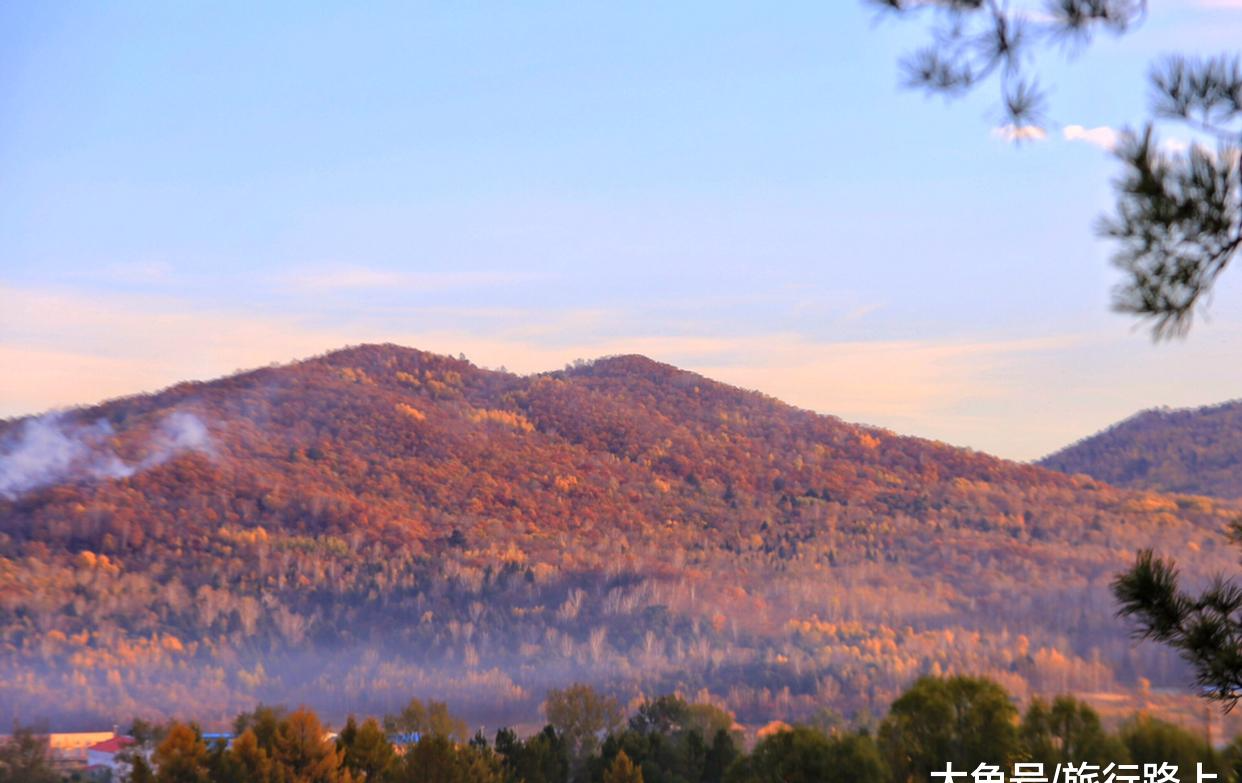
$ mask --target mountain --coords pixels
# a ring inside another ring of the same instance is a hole
[[[529,377],[485,370],[459,360],[390,345],[370,345],[63,413],[0,422],[0,721],[44,717],[56,724],[182,713],[217,722],[259,701],[309,704],[330,714],[395,709],[412,695],[444,699],[479,721],[532,719],[547,687],[587,680],[627,698],[674,690],[726,704],[744,721],[804,718],[823,708],[879,711],[919,673],[953,671],[992,675],[1019,696],[1072,690],[1126,697],[1155,686],[1184,687],[1187,671],[1158,647],[1135,648],[1115,615],[1107,584],[1141,546],[1179,553],[1190,574],[1229,568],[1235,555],[1220,533],[1240,508],[1231,502],[1117,489],[1104,483],[817,415],[638,356],[619,356]]]
[[[1117,486],[1227,498],[1242,498],[1242,399],[1212,406],[1177,410],[1165,408],[1144,411],[1049,456],[1038,462],[1042,466],[1068,473],[1084,474]]]

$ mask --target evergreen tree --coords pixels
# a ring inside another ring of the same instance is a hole
[[[1242,694],[1242,649],[1238,641],[1242,636],[1242,587],[1218,577],[1207,590],[1196,596],[1182,591],[1179,571],[1172,560],[1156,557],[1151,550],[1140,551],[1134,566],[1113,580],[1112,589],[1120,605],[1119,614],[1137,620],[1139,635],[1178,650],[1193,667],[1203,695],[1232,709]],[[1242,543],[1242,519],[1233,523],[1232,536],[1235,542]]]
[[[567,750],[560,736],[552,726],[548,724],[542,731],[522,742],[512,729],[503,729],[497,732],[495,744],[496,753],[500,755],[508,779],[512,783],[566,783],[569,779],[569,760]]]
[[[739,751],[731,733],[723,729],[719,729],[715,734],[711,745],[705,758],[702,779],[704,783],[722,783],[726,773],[739,756]]]

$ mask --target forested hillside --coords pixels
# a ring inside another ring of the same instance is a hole
[[[1085,474],[1117,486],[1227,498],[1242,498],[1242,399],[1208,407],[1175,410],[1155,409],[1142,412],[1043,459],[1039,464],[1062,472]]]
[[[390,712],[413,695],[450,700],[475,721],[526,720],[548,686],[583,679],[627,699],[673,690],[726,705],[744,721],[805,717],[824,707],[878,713],[918,675],[953,671],[992,676],[1019,697],[1068,691],[1122,695],[1187,684],[1185,671],[1158,648],[1135,648],[1115,613],[1106,584],[1144,545],[1177,555],[1192,575],[1231,567],[1236,557],[1221,532],[1240,509],[1229,502],[1121,490],[1092,480],[838,421],[636,356],[608,358],[559,372],[521,377],[406,348],[381,344],[51,416],[0,424],[0,721],[45,717],[57,721],[185,714],[224,720],[259,700],[310,704],[334,718],[348,710]]]

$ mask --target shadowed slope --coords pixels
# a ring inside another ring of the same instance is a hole
[[[1039,465],[1069,473],[1082,473],[1118,486],[1228,498],[1242,498],[1242,400],[1192,409],[1155,409],[1142,412],[1040,460]]]

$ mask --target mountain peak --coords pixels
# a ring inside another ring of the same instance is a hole
[[[366,363],[391,359],[415,361],[433,359],[439,361],[459,362],[462,360],[446,355],[438,354],[412,347],[391,343],[363,343],[342,347],[313,358],[308,361],[324,361],[334,365],[340,365],[350,363]]]
[[[635,376],[650,378],[665,378],[676,375],[690,375],[694,374],[669,364],[659,362],[640,354],[621,354],[601,357],[594,360],[574,364],[567,371],[568,375],[604,377]]]

